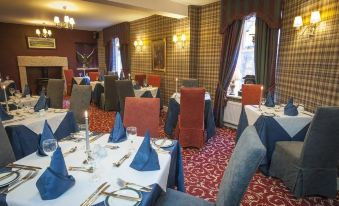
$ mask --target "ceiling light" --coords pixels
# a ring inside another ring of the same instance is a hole
[[[54,21],[55,25],[59,28],[72,29],[74,28],[75,22],[74,18],[67,15],[66,14],[67,7],[65,6],[63,6],[64,11],[65,9],[65,14],[63,20],[65,21],[61,22],[60,23],[60,18],[57,16],[54,17]]]
[[[46,29],[45,26],[44,26],[42,30],[40,32],[40,29],[36,29],[36,32],[35,32],[38,37],[42,37],[47,38],[52,36],[52,34],[51,30]],[[44,23],[42,24],[46,25]]]

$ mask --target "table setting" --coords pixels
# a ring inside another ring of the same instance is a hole
[[[175,92],[171,97],[169,101],[167,115],[164,127],[164,130],[167,135],[172,135],[178,121],[178,117],[180,113],[180,94],[179,92]],[[207,139],[210,138],[214,136],[216,131],[214,119],[213,108],[210,93],[206,92],[205,95],[205,100],[204,117],[205,129],[207,133]]]
[[[273,96],[267,95],[266,99],[263,99],[260,105],[245,105],[242,109],[237,131],[237,140],[238,140],[245,128],[250,125],[254,125],[258,133],[258,135],[267,150],[266,156],[261,163],[259,169],[267,176],[272,156],[275,146],[275,142],[280,141],[303,141],[313,116],[313,114],[304,110],[304,106],[301,104],[294,105],[292,97],[288,100],[287,104],[275,105],[273,98]]]
[[[8,165],[0,171],[0,205],[81,205],[85,206],[92,205],[122,205],[141,205],[145,206],[153,204],[162,191],[166,191],[167,187],[178,187],[179,190],[184,191],[183,180],[182,162],[180,154],[180,147],[177,141],[166,139],[151,139],[148,132],[142,137],[136,135],[137,128],[133,127],[124,129],[119,113],[114,126],[110,134],[102,134],[96,139],[87,128],[83,131],[75,133],[69,137],[58,141],[54,135],[51,126],[45,120],[43,131],[39,135],[38,149],[33,153],[15,162]],[[75,142],[74,139],[81,139]]]

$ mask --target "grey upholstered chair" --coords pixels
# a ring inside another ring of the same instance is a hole
[[[111,111],[111,110],[115,111],[119,111],[119,100],[117,92],[116,84],[117,76],[112,76],[106,75],[104,78],[104,93],[101,94],[100,103],[101,108],[107,111]]]
[[[64,92],[65,80],[61,79],[50,79],[48,80],[47,91],[47,96],[49,99],[49,107],[53,108],[57,108],[62,109],[63,107],[63,100]]]
[[[211,203],[199,198],[171,189],[169,189],[159,197],[156,203],[156,206],[170,206],[174,205],[179,206],[210,206],[214,205],[219,206],[235,206],[240,205],[241,200],[255,172],[266,153],[266,149],[261,142],[254,126],[249,126],[243,132],[237,144],[229,162],[225,170],[218,193],[216,204]]]
[[[12,147],[8,138],[7,134],[3,125],[1,121],[0,122],[0,167],[3,167],[7,165],[7,164],[15,161],[15,157],[13,152]]]
[[[317,110],[305,137],[304,142],[292,141],[276,142],[275,149],[272,157],[270,169],[270,175],[282,179],[285,184],[297,198],[312,195],[318,195],[335,199],[337,190],[337,164],[339,157],[339,107],[319,107]]]
[[[198,87],[198,79],[183,79],[182,82],[182,86],[185,87]]]
[[[76,120],[78,124],[83,124],[85,123],[85,119],[84,114],[85,110],[87,110],[90,104],[91,96],[91,86],[89,85],[75,85],[77,84],[73,85],[72,92],[70,100],[70,109],[74,114]]]
[[[120,81],[116,81],[117,93],[118,93],[120,109],[120,113],[123,118],[124,113],[125,101],[126,96],[127,97],[135,97],[135,96],[132,83],[130,80],[118,80]]]

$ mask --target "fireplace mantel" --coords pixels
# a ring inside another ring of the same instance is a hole
[[[68,61],[67,57],[51,56],[17,56],[19,71],[21,88],[25,88],[24,87],[27,83],[27,69],[29,69],[29,67],[53,67],[57,66],[62,68],[62,74],[64,73],[63,71],[68,69]],[[64,75],[61,76],[64,78]]]

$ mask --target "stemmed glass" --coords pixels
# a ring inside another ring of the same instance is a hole
[[[56,150],[57,148],[57,140],[55,139],[47,139],[45,140],[44,140],[42,144],[43,144],[43,150],[47,155],[51,157]]]
[[[10,86],[9,91],[14,98],[15,89],[11,87]]]
[[[133,126],[128,127],[126,129],[127,137],[129,140],[131,144],[130,147],[130,151],[134,151],[134,139],[136,138],[137,134],[137,128]]]

